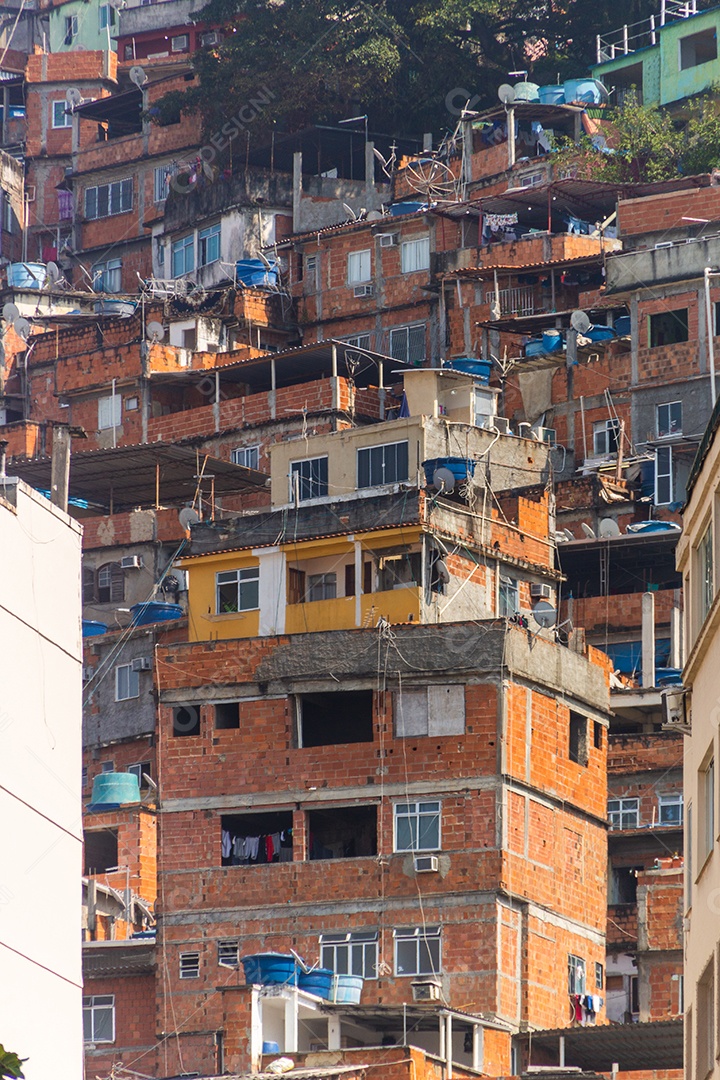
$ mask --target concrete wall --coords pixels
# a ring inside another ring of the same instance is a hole
[[[0,983],[0,1007],[4,1046],[29,1059],[23,1070],[28,1080],[41,1080],[56,1073],[60,1060],[68,1076],[82,1075],[82,1041],[81,910],[79,890],[81,873],[80,734],[81,719],[80,562],[81,527],[27,486],[12,480],[0,488],[0,549],[9,571],[0,575],[0,619],[2,704],[0,708],[0,896],[0,933],[3,977]]]

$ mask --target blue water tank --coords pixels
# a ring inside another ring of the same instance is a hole
[[[540,103],[547,104],[565,104],[565,93],[563,85],[548,85],[539,87],[538,95]]]
[[[45,283],[47,271],[44,263],[14,263],[7,266],[7,274],[8,287],[42,290]]]
[[[245,259],[236,261],[236,278],[239,283],[250,287],[277,286],[279,273],[277,262],[269,259],[270,268],[260,259]]]
[[[308,973],[300,971],[298,978],[298,987],[306,992],[327,1000],[330,1000],[334,973],[329,969],[317,968]]]
[[[252,954],[241,958],[247,985],[297,985],[298,975],[298,964],[292,955],[269,952],[260,954]]]
[[[183,617],[183,609],[181,605],[170,603],[154,601],[132,605],[130,609],[133,616],[133,625],[138,626],[176,619]]]
[[[83,638],[98,636],[105,634],[108,630],[107,624],[93,620],[82,620],[82,634]]]
[[[140,793],[138,777],[129,772],[115,773],[100,773],[94,778],[91,805],[93,809],[111,808],[121,805],[140,802]]]

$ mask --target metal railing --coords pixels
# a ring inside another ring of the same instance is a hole
[[[525,286],[508,288],[499,290],[500,315],[515,315],[525,316],[534,314],[536,302],[534,288]],[[495,291],[488,289],[485,294],[485,304],[493,304],[495,300]]]
[[[668,22],[678,19],[685,19],[697,13],[697,0],[661,0],[660,13],[632,24],[626,24],[604,36],[596,35],[596,63],[600,64],[613,60],[620,56],[630,54],[639,49],[656,44],[658,32]]]

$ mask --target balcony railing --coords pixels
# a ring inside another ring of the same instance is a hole
[[[678,19],[685,19],[697,13],[697,0],[662,0],[660,13],[632,24],[626,24],[604,36],[596,35],[596,63],[601,64],[614,60],[620,56],[632,54],[638,50],[656,44],[658,31],[669,22]]]

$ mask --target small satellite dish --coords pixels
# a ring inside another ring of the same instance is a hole
[[[589,539],[595,539],[597,538],[596,534],[592,528],[587,524],[585,522],[581,522],[581,528],[585,536]]]
[[[258,257],[263,264],[267,270],[272,270],[276,268],[273,265],[264,254],[263,252],[259,251],[257,253]]]
[[[557,611],[548,601],[540,600],[532,609],[532,615],[536,623],[542,628],[547,629],[551,628],[556,624],[557,618]]]
[[[498,90],[498,96],[500,101],[504,104],[512,104],[515,100],[515,91],[511,84],[502,84]]]
[[[342,205],[344,210],[347,214],[349,219],[353,221],[358,221],[358,216],[354,210],[347,203],[343,202]]]
[[[441,467],[434,471],[433,478],[433,485],[438,492],[450,493],[455,489],[455,475],[449,468]]]
[[[567,528],[563,528],[562,532],[563,531],[568,541],[573,541],[576,539],[573,533]]]
[[[81,104],[83,99],[82,97],[82,93],[78,88],[70,87],[66,93],[66,101],[70,108],[73,109]]]
[[[4,305],[2,311],[2,316],[5,321],[9,323],[13,323],[18,319],[20,314],[17,306],[14,303],[10,302]]]
[[[444,560],[442,559],[437,559],[434,564],[433,569],[435,574],[440,582],[447,585],[450,581],[450,576],[448,568]]]
[[[139,88],[141,88],[148,82],[148,77],[144,69],[140,65],[135,65],[130,68],[129,75],[130,80]]]
[[[46,266],[46,279],[51,286],[57,282],[60,276],[60,271],[57,265],[54,261],[49,261]]]
[[[158,342],[163,340],[165,333],[164,327],[160,322],[152,321],[146,325],[146,335],[148,339],[153,342]]]
[[[184,529],[188,529],[193,525],[200,523],[200,515],[191,507],[185,507],[179,511],[178,517],[181,525]]]
[[[382,220],[383,216],[381,212],[376,210],[369,210],[366,216],[366,220],[373,221]]]
[[[598,535],[603,538],[608,538],[620,535],[620,529],[615,519],[611,518],[604,518],[599,521],[598,530]]]
[[[24,340],[27,340],[31,330],[31,325],[29,321],[23,317],[19,317],[14,321],[13,326],[16,334]]]
[[[591,327],[591,321],[585,312],[581,310],[576,310],[571,314],[570,321],[571,327],[579,333],[583,334]]]

